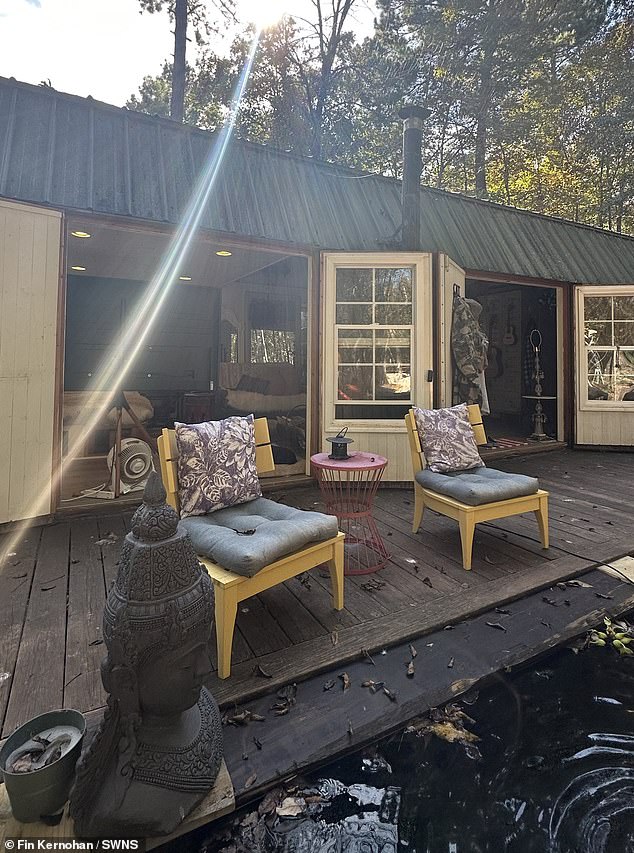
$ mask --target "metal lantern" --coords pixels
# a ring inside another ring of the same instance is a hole
[[[353,443],[353,439],[346,437],[348,427],[344,427],[335,437],[327,437],[327,441],[331,442],[332,446],[332,451],[328,458],[335,460],[348,460],[350,457],[347,451],[347,445]]]

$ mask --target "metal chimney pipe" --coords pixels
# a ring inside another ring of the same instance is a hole
[[[399,116],[403,121],[403,167],[402,190],[402,217],[401,246],[403,250],[416,251],[420,250],[420,179],[422,168],[422,157],[421,153],[423,125],[424,121],[430,114],[431,110],[412,104],[405,104],[399,112]]]

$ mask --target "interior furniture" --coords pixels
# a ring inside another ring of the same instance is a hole
[[[373,504],[387,461],[385,457],[365,452],[356,452],[346,459],[333,459],[326,453],[311,455],[311,465],[326,504],[326,512],[336,515],[341,530],[345,533],[344,564],[344,575],[360,575],[374,572],[384,567],[389,560],[389,556],[372,515]]]
[[[533,512],[537,521],[543,548],[548,548],[549,542],[548,523],[548,492],[539,489],[538,481],[534,478],[499,471],[485,467],[443,474],[432,472],[425,468],[425,460],[412,408],[404,417],[410,446],[414,477],[415,502],[413,532],[417,532],[421,524],[425,507],[458,521],[461,537],[463,569],[471,570],[473,541],[476,524],[527,512]],[[468,408],[470,422],[477,446],[485,445],[487,441],[479,406],[471,404]]]
[[[215,394],[212,390],[208,392],[186,392],[183,394],[181,410],[182,422],[188,424],[193,424],[207,422],[214,419],[214,410]]]
[[[224,679],[230,675],[232,643],[238,604],[242,601],[319,565],[327,564],[330,573],[334,608],[341,611],[344,604],[344,534],[339,532],[335,537],[313,543],[302,549],[286,555],[262,568],[250,577],[232,572],[208,558],[199,555],[200,560],[212,579],[215,596],[215,618],[217,639],[218,677]],[[167,502],[179,513],[178,473],[177,469],[178,453],[175,430],[164,429],[158,439],[158,446],[162,478],[167,494]],[[258,474],[272,470],[274,466],[267,421],[265,417],[254,420],[256,445],[256,462]],[[250,544],[257,542],[256,536],[266,537],[266,521],[248,537]],[[258,501],[297,513],[302,512],[259,497]],[[237,512],[243,508],[248,512],[249,503],[230,508]],[[228,510],[218,510],[212,517]]]

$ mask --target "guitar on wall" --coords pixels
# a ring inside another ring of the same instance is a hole
[[[504,372],[504,366],[502,350],[493,340],[498,337],[496,332],[497,324],[497,315],[492,315],[489,323],[488,336],[489,342],[487,376],[491,379],[498,379]]]
[[[508,305],[507,322],[506,331],[501,342],[505,346],[513,346],[517,344],[517,336],[515,326],[511,324],[512,306]]]

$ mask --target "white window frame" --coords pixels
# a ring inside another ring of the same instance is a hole
[[[377,331],[392,327],[376,324],[336,324],[336,270],[340,268],[397,268],[411,267],[413,271],[412,304],[412,324],[398,324],[398,328],[410,329],[410,346],[411,404],[407,401],[359,400],[344,405],[387,406],[400,406],[417,405],[431,408],[433,396],[433,382],[426,382],[426,373],[433,368],[433,347],[431,289],[431,275],[432,255],[428,253],[414,253],[395,252],[391,253],[328,253],[325,257],[324,292],[322,306],[323,328],[324,332],[322,366],[322,397],[324,428],[326,432],[338,431],[345,424],[355,432],[363,431],[380,432],[401,432],[405,430],[403,418],[387,419],[383,418],[363,419],[335,418],[336,408],[342,402],[337,398],[338,378],[337,328],[360,328]]]
[[[634,401],[626,401],[618,400],[610,401],[592,400],[588,399],[588,383],[587,379],[588,349],[585,339],[585,297],[634,296],[634,285],[606,285],[577,287],[577,397],[579,404],[579,411],[597,412],[620,411],[634,411]],[[591,348],[598,351],[609,352],[617,352],[615,347],[601,345]]]

